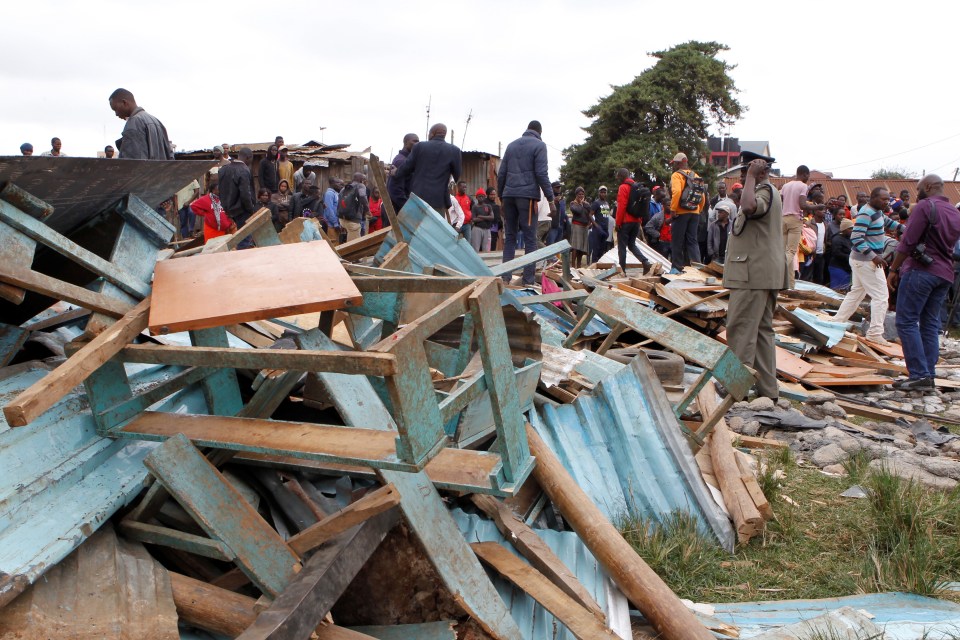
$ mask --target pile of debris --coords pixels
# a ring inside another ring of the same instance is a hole
[[[716,264],[675,276],[643,275],[604,264],[571,270],[565,241],[501,264],[489,264],[416,196],[398,213],[383,203],[392,226],[338,247],[274,229],[266,209],[236,233],[179,253],[167,248],[175,230],[153,207],[210,165],[204,162],[124,162],[124,176],[102,176],[82,159],[63,159],[47,167],[14,160],[0,168],[0,252],[0,405],[0,637],[297,638],[691,638],[740,637],[737,619],[680,601],[610,524],[625,514],[656,526],[677,511],[690,512],[704,533],[728,550],[760,533],[773,513],[758,485],[751,448],[790,445],[826,458],[812,436],[832,441],[846,454],[860,448],[935,459],[926,449],[955,452],[955,442],[898,405],[889,409],[785,387],[808,401],[802,411],[746,399],[755,378],[722,342],[725,307]],[[871,376],[899,366],[810,312],[826,294],[794,291],[785,299],[783,337],[794,384],[868,378],[862,373],[813,371],[818,357],[873,358]],[[501,277],[522,266],[560,257],[543,271],[544,291],[505,287]],[[890,417],[874,426],[844,424],[850,405]],[[383,190],[383,173],[373,157],[370,179]],[[248,237],[257,248],[235,250]],[[797,361],[812,367],[800,376]]]

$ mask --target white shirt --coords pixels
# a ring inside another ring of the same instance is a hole
[[[825,237],[826,223],[815,223],[817,228],[817,242],[815,252],[817,254],[823,254],[825,249]]]
[[[542,194],[541,199],[539,203],[538,214],[538,222],[549,221],[551,220],[550,213],[550,205],[551,201]]]
[[[451,223],[454,228],[458,230],[460,229],[465,219],[464,213],[459,203],[456,198],[451,197],[452,205],[447,212],[447,221]]]

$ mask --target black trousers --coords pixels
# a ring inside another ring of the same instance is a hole
[[[626,253],[628,249],[642,264],[647,264],[648,260],[641,252],[639,248],[635,244],[640,232],[640,222],[622,223],[619,228],[617,237],[618,255],[621,268],[626,272]]]

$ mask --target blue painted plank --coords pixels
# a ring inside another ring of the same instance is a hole
[[[30,332],[13,325],[0,323],[0,367],[5,366],[15,357],[29,336]]]
[[[454,631],[455,621],[440,621],[416,624],[363,626],[359,627],[349,627],[353,631],[365,634],[379,640],[456,640],[456,632]]]
[[[167,440],[144,460],[145,465],[177,501],[211,537],[224,543],[236,558],[237,565],[264,593],[277,596],[293,579],[300,567],[298,558],[244,498],[190,442],[186,437],[181,434]]]
[[[232,416],[240,412],[243,407],[243,403],[235,369],[220,369],[207,376],[201,383],[205,398],[212,415]],[[222,347],[229,347],[228,334],[223,327],[208,328],[189,332],[193,346]]]

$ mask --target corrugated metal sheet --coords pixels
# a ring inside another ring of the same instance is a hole
[[[793,312],[796,316],[828,337],[827,347],[832,347],[838,344],[844,337],[846,330],[851,324],[847,322],[839,322],[827,321],[808,311],[801,308],[797,308]]]
[[[751,638],[767,631],[813,618],[845,606],[866,611],[874,617],[872,621],[884,630],[886,640],[936,640],[955,638],[960,628],[960,605],[948,601],[901,593],[881,593],[826,599],[739,603],[712,605],[714,617],[739,627],[741,632],[740,638]]]
[[[525,307],[536,313],[548,323],[559,330],[566,335],[572,331],[574,325],[571,321],[557,313],[556,308],[551,304],[536,304]],[[597,316],[594,316],[583,331],[582,335],[588,337],[600,335],[607,335],[610,331],[610,327]],[[526,289],[528,290],[512,290],[513,295],[520,297],[536,295],[537,291]]]
[[[625,596],[614,586],[598,562],[575,533],[541,529],[535,531],[571,571],[606,612],[608,625],[623,638],[631,638],[628,605]],[[494,578],[494,585],[527,640],[574,640],[574,636],[551,614],[524,592],[496,574],[491,574]],[[519,557],[523,558],[502,536],[492,521],[454,508],[452,514],[467,542],[497,542]]]
[[[637,357],[616,374],[601,381],[591,393],[581,393],[573,403],[556,407],[547,405],[531,413],[531,423],[543,437],[578,483],[604,513],[613,520],[625,513],[657,522],[670,513],[679,510],[688,511],[696,517],[703,531],[716,537],[725,548],[733,550],[734,534],[728,518],[712,498],[655,373],[646,358]]]
[[[37,579],[44,571],[64,558],[141,490],[148,475],[142,461],[155,445],[144,442],[116,441],[98,436],[84,395],[72,392],[28,426],[11,429],[0,415],[0,576],[0,605]],[[9,376],[0,381],[0,404],[4,404],[46,374],[45,368],[8,369]],[[177,372],[176,368],[138,365],[127,368],[132,384],[139,386],[158,382]],[[195,412],[205,412],[201,392],[191,391],[192,395],[180,394]]]

